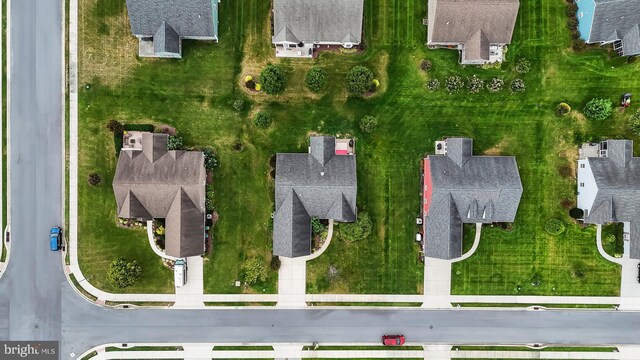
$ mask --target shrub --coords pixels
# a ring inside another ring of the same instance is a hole
[[[560,103],[559,103],[556,109],[556,113],[560,116],[564,116],[570,113],[571,112],[571,108],[569,104],[562,102]]]
[[[309,90],[315,93],[322,91],[326,84],[327,72],[322,68],[317,66],[313,66],[307,73],[305,79],[305,84]]]
[[[106,279],[114,286],[121,289],[133,285],[137,279],[141,276],[142,270],[141,266],[136,262],[138,261],[127,262],[124,257],[120,257],[119,259],[115,260],[110,264]]]
[[[600,121],[605,119],[611,115],[613,109],[611,100],[598,98],[593,98],[585,105],[584,109],[584,113],[588,119]]]
[[[155,233],[158,235],[163,235],[165,234],[165,230],[164,226],[160,225],[155,229]]]
[[[279,66],[270,64],[261,72],[260,77],[260,82],[266,93],[271,95],[281,93],[284,89],[286,81],[285,71]],[[256,90],[259,90],[257,84],[256,86]]]
[[[347,75],[346,80],[347,86],[347,90],[349,94],[355,96],[359,96],[370,90],[374,76],[372,71],[368,68],[361,65],[357,65],[351,69]]]
[[[281,262],[278,256],[272,256],[270,263],[270,268],[273,270],[278,271],[281,265]]]
[[[235,111],[240,112],[244,109],[244,100],[240,99],[233,101],[233,107]]]
[[[183,138],[178,136],[170,136],[168,137],[167,148],[169,150],[182,150],[184,149]]]
[[[428,90],[433,92],[437,91],[440,87],[440,81],[437,79],[430,79],[429,81],[428,79],[427,86]]]
[[[341,224],[339,233],[341,238],[346,241],[351,243],[360,241],[365,239],[369,237],[371,233],[372,229],[372,222],[369,216],[366,212],[363,212],[358,215],[358,218],[356,222],[348,223]]]
[[[520,79],[516,79],[512,81],[510,87],[511,87],[511,91],[515,93],[524,92],[526,88],[524,80]]]
[[[255,90],[259,92],[262,91],[262,85],[260,84],[255,84]]]
[[[116,134],[122,134],[124,130],[124,126],[118,121],[114,119],[109,120],[109,121],[107,125],[107,129],[113,133]]]
[[[608,234],[605,239],[605,241],[606,241],[610,243],[614,243],[616,240],[616,236],[613,234]]]
[[[249,284],[255,284],[259,282],[265,282],[268,276],[268,270],[262,258],[258,257],[254,257],[245,261],[242,267],[245,282]]]
[[[375,116],[368,115],[363,117],[360,121],[359,125],[362,132],[367,133],[372,133],[376,128],[378,124],[378,118],[379,117]]]
[[[445,87],[449,93],[456,93],[460,91],[464,86],[465,85],[464,81],[461,77],[456,75],[448,76],[445,80]]]
[[[569,212],[570,217],[574,219],[579,219],[583,218],[584,214],[584,212],[582,209],[573,207],[575,208],[570,209]]]
[[[89,184],[94,186],[98,185],[101,181],[101,177],[96,173],[92,173],[88,176],[88,180]]]
[[[259,111],[254,117],[254,123],[257,127],[265,129],[271,126],[271,125],[273,121],[273,117],[268,113],[263,111]]]
[[[204,165],[206,170],[211,170],[216,167],[217,167],[218,163],[217,159],[213,150],[209,148],[204,148],[202,151],[204,155]]]
[[[488,91],[492,93],[495,93],[501,91],[504,85],[504,80],[501,78],[497,78],[495,77],[491,79],[491,80],[486,86]]]
[[[469,92],[469,93],[476,94],[474,93],[479,93],[480,91],[484,86],[484,80],[481,79],[474,75],[471,77],[467,78],[467,85]]]
[[[565,229],[565,224],[561,220],[553,218],[548,220],[545,225],[545,231],[550,234],[553,235],[560,235]]]
[[[521,74],[525,74],[529,72],[531,69],[531,65],[530,61],[525,58],[521,58],[516,61],[516,63],[514,69],[517,73]]]
[[[247,83],[253,81],[253,77],[251,75],[248,75],[244,78],[244,82]]]
[[[631,130],[636,136],[640,135],[640,109],[638,110],[637,110],[635,114],[631,115],[629,118],[628,124],[629,130]]]
[[[208,211],[213,211],[215,207],[214,204],[214,191],[209,189],[207,189],[205,195],[205,209]]]
[[[432,63],[431,61],[427,59],[423,59],[420,66],[421,70],[427,72],[432,69]]]
[[[313,218],[311,223],[312,227],[312,232],[317,235],[322,233],[325,229],[326,227],[322,224],[320,220],[316,218]]]

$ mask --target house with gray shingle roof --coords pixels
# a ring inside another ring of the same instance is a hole
[[[624,224],[625,250],[632,259],[640,259],[640,158],[633,156],[633,142],[629,140],[606,140],[595,144],[585,144],[581,147],[577,175],[578,186],[577,207],[583,210],[584,214],[583,221],[588,224],[605,224],[615,222],[620,222]]]
[[[579,0],[575,3],[579,6],[576,15],[579,23],[578,28],[581,38],[588,43],[595,43],[606,44],[613,43],[614,48],[620,56],[629,56],[640,55],[640,0]]]
[[[430,155],[424,159],[423,190],[423,216],[424,246],[426,256],[441,259],[453,259],[462,256],[462,228],[465,223],[513,222],[515,217],[522,193],[522,186],[515,157],[511,156],[473,156],[473,141],[468,138],[449,138],[436,144],[436,155]]]
[[[311,222],[312,218],[323,219],[331,219],[341,222],[352,222],[356,220],[357,211],[356,204],[357,185],[356,170],[356,159],[353,153],[353,144],[351,140],[344,140],[326,136],[312,136],[308,153],[278,153],[276,159],[275,196],[275,212],[273,218],[273,255],[291,258],[310,255],[312,251],[311,240]]]
[[[120,153],[112,185],[116,200],[118,217],[146,221],[154,219],[165,219],[165,254],[178,258],[201,255],[204,251],[205,229],[205,194],[206,172],[204,166],[204,153],[197,151],[167,150],[168,134],[142,133],[140,148],[123,148]]]
[[[460,50],[460,64],[483,64],[503,61],[504,46],[511,42],[519,7],[519,0],[428,0],[427,34],[427,45],[433,48],[437,47],[452,48]]]
[[[351,48],[361,43],[362,35],[364,0],[273,0],[273,33],[272,42],[276,48],[276,57],[312,57],[314,49],[324,46],[341,46],[345,48]]]
[[[219,0],[127,0],[127,8],[132,32],[139,40],[139,57],[182,58],[182,39],[190,39],[218,41],[218,6]]]

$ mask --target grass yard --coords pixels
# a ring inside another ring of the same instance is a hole
[[[111,118],[127,123],[168,124],[176,128],[187,144],[215,147],[220,165],[214,172],[215,205],[220,218],[214,230],[213,253],[205,261],[205,291],[210,293],[275,292],[277,273],[271,270],[267,281],[252,287],[234,287],[233,281],[242,278],[242,264],[247,258],[262,257],[267,264],[270,260],[273,183],[269,177],[269,158],[276,152],[306,152],[310,132],[355,136],[358,159],[358,209],[370,213],[375,230],[368,241],[350,244],[335,238],[325,253],[308,265],[307,291],[313,293],[376,293],[421,294],[424,275],[414,237],[420,197],[420,160],[433,150],[433,142],[445,136],[468,136],[474,138],[474,153],[516,155],[524,189],[515,223],[510,231],[484,226],[478,251],[470,258],[453,266],[452,292],[460,294],[618,295],[621,269],[599,257],[595,244],[595,227],[584,228],[571,221],[565,207],[575,200],[575,163],[579,142],[609,137],[627,137],[626,116],[638,106],[598,123],[588,121],[576,111],[561,119],[554,114],[555,106],[562,100],[579,110],[594,95],[616,100],[623,93],[640,91],[640,61],[628,65],[624,59],[610,59],[606,50],[592,50],[578,54],[570,52],[564,2],[546,0],[522,2],[512,45],[501,69],[458,66],[458,53],[450,50],[428,50],[425,46],[425,0],[366,0],[364,32],[367,50],[357,54],[324,53],[316,60],[275,60],[269,41],[269,0],[241,0],[220,3],[220,44],[184,40],[182,60],[137,60],[137,42],[130,34],[123,0],[80,0],[80,202],[79,207],[80,265],[85,276],[98,288],[117,292],[104,281],[109,262],[121,255],[143,264],[143,278],[126,291],[172,292],[171,275],[152,252],[143,233],[117,228],[111,182],[116,162],[111,135],[104,126]],[[443,90],[429,92],[425,86],[429,77],[443,81],[447,75],[477,76],[487,81],[496,76],[505,79],[505,89],[498,93],[469,94],[466,90],[452,96]],[[245,75],[257,76],[266,63],[280,63],[289,76],[285,93],[275,96],[248,94],[240,85]],[[348,98],[343,83],[346,72],[356,63],[370,67],[383,85],[371,99]],[[328,71],[329,87],[318,95],[304,88],[304,74],[314,64]],[[269,130],[256,129],[250,116],[260,109],[270,112],[276,120]],[[567,224],[565,232],[558,236],[546,235],[543,226],[549,218],[559,218]],[[371,134],[362,134],[357,123],[366,114],[379,116],[379,127]],[[532,71],[521,77],[512,70],[514,60],[524,56],[532,62]],[[528,89],[520,95],[508,92],[510,80],[522,77]],[[96,170],[104,179],[98,187],[89,186],[85,177]],[[430,58],[434,66],[428,73],[420,72],[420,60]],[[474,229],[465,226],[465,248],[471,247]],[[230,106],[235,99],[245,99],[245,109],[238,113]],[[328,276],[329,266],[336,267],[338,276]],[[242,143],[242,151],[233,150],[236,143]]]

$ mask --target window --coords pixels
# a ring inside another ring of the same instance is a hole
[[[582,18],[584,15],[585,14],[581,11],[580,13],[579,11],[578,18]]]
[[[580,164],[580,168],[585,168],[585,164]]]
[[[580,183],[580,187],[584,187],[584,183]]]

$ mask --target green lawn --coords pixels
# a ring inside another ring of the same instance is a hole
[[[357,140],[358,208],[371,214],[375,230],[369,240],[350,245],[335,238],[324,254],[308,264],[308,292],[332,292],[421,294],[423,271],[414,240],[420,197],[420,159],[433,151],[433,142],[445,136],[468,136],[474,138],[474,153],[516,155],[524,189],[516,220],[510,231],[484,226],[479,250],[469,259],[453,266],[452,292],[456,294],[510,294],[617,295],[621,270],[600,257],[595,246],[595,228],[576,225],[568,216],[565,207],[575,199],[575,177],[561,175],[563,167],[573,171],[579,142],[607,137],[628,137],[624,115],[616,111],[611,119],[597,123],[587,121],[576,112],[562,119],[554,116],[554,107],[562,100],[579,110],[592,96],[604,96],[616,101],[622,93],[640,90],[640,63],[626,64],[624,59],[611,59],[604,49],[577,54],[570,51],[564,2],[549,0],[521,3],[514,39],[501,70],[458,66],[456,51],[426,49],[422,19],[426,13],[425,0],[366,0],[365,5],[365,52],[356,54],[325,53],[315,60],[275,60],[269,42],[269,0],[239,0],[220,4],[220,44],[184,41],[182,60],[136,60],[137,42],[130,36],[123,1],[113,0],[81,0],[80,99],[80,259],[83,272],[96,287],[115,292],[103,279],[110,260],[120,256],[138,260],[144,267],[144,278],[126,291],[171,291],[171,277],[147,245],[145,235],[116,227],[111,181],[115,164],[111,134],[104,127],[111,117],[129,123],[169,124],[177,128],[188,144],[215,147],[221,164],[214,174],[215,204],[220,217],[214,231],[213,250],[205,263],[205,291],[216,293],[253,292],[274,293],[277,274],[272,270],[267,282],[248,288],[235,288],[232,282],[242,277],[241,266],[245,258],[259,256],[270,261],[273,183],[269,178],[269,158],[276,152],[305,152],[310,132],[355,136]],[[497,94],[429,92],[425,86],[427,79],[455,75],[476,75],[487,81],[496,76],[505,78],[505,90]],[[283,64],[288,74],[287,90],[279,96],[249,95],[240,87],[244,75],[256,75],[268,61]],[[383,84],[377,94],[369,99],[346,98],[343,77],[354,64],[368,65]],[[330,87],[318,96],[303,88],[304,73],[314,64],[327,69]],[[514,58],[527,57],[534,67],[523,77],[527,86],[526,93],[513,95],[506,89],[517,74],[512,70]],[[257,130],[249,117],[260,108],[274,114],[275,124],[268,130]],[[368,114],[379,116],[380,125],[373,134],[361,134],[356,121]],[[556,237],[545,234],[543,224],[550,218],[561,218],[567,225],[566,232]],[[100,186],[90,188],[85,177],[94,170],[104,176]],[[427,75],[418,69],[422,58],[431,58],[434,67]],[[246,99],[245,111],[237,114],[230,105],[236,99]],[[473,230],[465,226],[465,248],[472,246]],[[327,277],[329,266],[337,267],[338,277]],[[244,145],[242,152],[232,149],[236,141]]]

